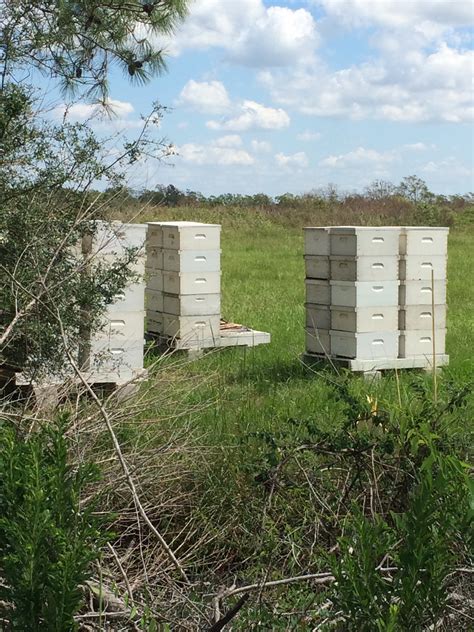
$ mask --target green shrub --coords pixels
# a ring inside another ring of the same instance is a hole
[[[343,613],[345,629],[361,631],[381,630],[414,631],[436,623],[443,613],[447,598],[447,578],[458,560],[459,549],[467,548],[472,534],[472,512],[469,507],[469,483],[464,466],[456,457],[441,455],[431,443],[429,452],[420,469],[417,484],[412,493],[407,510],[400,514],[392,514],[391,522],[376,518],[373,522],[356,510],[345,535],[339,540],[340,556],[332,558],[332,568],[336,579],[332,599],[336,610]],[[397,569],[389,574],[381,571],[382,566],[388,565]]]
[[[90,577],[90,564],[97,558],[99,549],[107,537],[100,529],[101,523],[93,514],[93,505],[89,501],[85,507],[81,502],[81,493],[84,488],[97,480],[98,472],[94,466],[86,463],[76,469],[68,461],[67,443],[64,434],[67,418],[63,417],[57,424],[47,425],[35,434],[24,437],[8,424],[0,426],[0,517],[0,597],[8,606],[4,616],[10,623],[13,630],[30,631],[66,632],[75,629],[74,618],[82,600],[81,585]]]

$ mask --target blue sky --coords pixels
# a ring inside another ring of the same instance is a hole
[[[196,0],[190,3],[190,14],[173,38],[155,43],[167,48],[168,73],[143,86],[133,86],[119,73],[112,74],[110,96],[115,105],[116,119],[106,125],[130,135],[137,131],[139,115],[148,111],[155,100],[170,108],[162,122],[160,134],[174,144],[177,154],[166,165],[148,162],[140,165],[130,174],[130,186],[152,188],[161,183],[210,194],[264,192],[274,196],[285,192],[300,193],[334,183],[344,190],[361,190],[376,178],[399,182],[405,175],[418,174],[434,191],[448,194],[473,191],[473,61],[472,38],[473,6],[471,0],[309,0],[305,1],[237,0]],[[69,115],[79,120],[87,115],[87,107],[79,104]]]

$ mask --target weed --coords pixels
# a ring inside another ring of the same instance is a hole
[[[64,416],[55,424],[46,425],[36,434],[24,436],[6,423],[0,425],[0,554],[3,582],[0,586],[0,598],[9,606],[4,616],[15,630],[66,632],[75,629],[74,616],[82,601],[81,587],[91,574],[90,563],[96,560],[107,535],[100,529],[102,521],[93,515],[93,503],[81,504],[81,492],[97,480],[98,472],[96,467],[85,463],[76,468],[68,462],[67,444],[64,434],[68,418]]]
[[[336,580],[331,597],[336,611],[344,613],[344,630],[421,630],[430,625],[435,625],[442,614],[448,597],[448,578],[456,563],[467,552],[472,526],[472,514],[469,508],[469,487],[465,466],[455,457],[441,454],[431,442],[430,452],[423,462],[405,512],[398,514],[391,512],[391,520],[377,516],[371,521],[356,508],[348,522],[346,535],[339,540],[340,555],[332,557],[332,568]],[[394,567],[393,572],[384,572],[388,567]]]

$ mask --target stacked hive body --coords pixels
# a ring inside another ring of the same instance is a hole
[[[147,332],[168,339],[179,340],[182,346],[199,349],[217,346],[220,334],[220,225],[215,225],[184,221],[182,222],[152,222],[148,224],[146,272],[147,281],[146,300]]]
[[[330,306],[331,302],[330,281],[330,234],[328,228],[321,227],[305,228],[305,252],[306,292],[306,352],[330,356],[330,339],[331,321]]]
[[[95,266],[109,265],[121,258],[132,259],[133,281],[117,296],[115,301],[108,307],[104,316],[102,328],[90,337],[90,343],[86,343],[80,354],[80,363],[89,381],[123,383],[143,374],[144,340],[144,299],[145,287],[144,283],[145,261],[144,245],[146,234],[146,225],[114,223],[108,224],[98,222],[93,239],[83,239],[83,254],[90,258],[92,275]]]
[[[305,228],[305,257],[307,294],[306,313],[306,347],[308,352],[337,357],[372,361],[397,357],[399,343],[398,320],[398,272],[399,258],[398,254],[400,229],[396,227],[372,228],[360,227]]]
[[[354,370],[368,371],[387,368],[433,367],[447,364],[449,357],[445,355],[446,311],[447,228],[414,227],[316,227],[305,229],[306,305],[306,348],[308,354],[344,360]]]
[[[434,355],[442,357],[445,353],[446,319],[447,238],[449,228],[415,227],[403,227],[400,239],[400,314],[400,358],[430,358]]]

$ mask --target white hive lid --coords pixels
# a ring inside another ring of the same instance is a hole
[[[146,228],[147,224],[145,223],[125,223],[118,220],[107,221],[103,220],[95,220],[95,225],[96,223],[97,228],[102,229],[102,228],[109,229],[138,228],[136,229],[142,228],[140,229]]]
[[[402,228],[403,230],[418,231],[438,231],[449,232],[449,227],[443,227],[423,226],[403,226]]]
[[[125,228],[140,229],[146,229],[147,225],[146,223],[121,223],[120,222],[119,227],[122,226]]]
[[[161,222],[156,221],[147,223],[151,225],[166,226],[178,227],[199,226],[204,226],[221,227],[221,224],[212,224],[200,222],[188,221],[169,221]]]
[[[331,233],[345,233],[354,234],[367,231],[401,231],[402,227],[400,226],[330,226]]]

